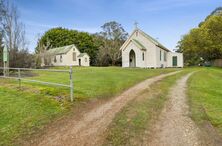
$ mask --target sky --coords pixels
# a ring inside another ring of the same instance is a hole
[[[48,30],[55,27],[60,27],[84,31],[91,33],[99,32],[101,31],[101,27],[105,22],[116,21],[122,25],[129,34],[134,30],[134,25],[135,21],[138,22],[138,27],[154,38],[158,39],[158,41],[171,50],[176,49],[177,43],[184,34],[188,33],[190,29],[197,27],[199,23],[205,19],[214,9],[222,5],[222,0],[13,0],[19,9],[21,22],[25,23],[26,35],[30,52],[33,52],[37,44],[37,39]]]

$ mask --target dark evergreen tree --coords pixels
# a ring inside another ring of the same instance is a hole
[[[43,47],[41,46],[46,46],[45,50],[51,49],[57,47],[61,47],[63,46],[75,44],[80,51],[80,52],[84,52],[88,53],[91,59],[91,65],[95,65],[96,61],[96,55],[98,51],[96,44],[95,44],[93,35],[90,34],[86,32],[80,32],[75,30],[71,30],[59,27],[60,28],[54,28],[47,31],[40,39],[36,48],[36,53],[39,53]]]

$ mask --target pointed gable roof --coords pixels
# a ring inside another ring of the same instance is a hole
[[[120,49],[121,50],[125,48],[130,42],[132,42],[136,45],[139,46],[137,45],[141,46],[139,48],[143,50],[146,50],[146,48],[144,44],[139,41],[135,39],[132,39],[133,34],[137,32],[137,31],[141,34],[146,38],[156,45],[157,46],[167,51],[168,52],[170,52],[170,50],[168,49],[160,43],[155,39],[141,30],[137,28],[136,28],[125,43],[124,43]]]

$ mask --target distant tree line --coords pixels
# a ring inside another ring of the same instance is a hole
[[[206,62],[210,62],[216,59],[222,59],[222,7],[219,7],[210,14],[204,21],[200,23],[198,27],[191,30],[188,34],[184,35],[180,41],[178,43],[178,52],[183,52],[186,65],[195,65],[202,64]]]
[[[18,14],[19,13],[17,8],[11,1],[7,0],[0,0],[0,66],[3,66],[3,61],[2,57],[3,51],[3,45],[7,47],[9,51],[10,56],[10,60],[9,61],[10,67],[31,67],[33,64],[33,55],[28,52],[26,39],[25,36],[25,29],[24,25],[20,20],[20,18]]]
[[[44,33],[44,35],[38,40],[38,44],[36,48],[36,54],[40,53],[45,51],[56,47],[60,47],[68,45],[75,44],[80,51],[80,52],[84,52],[88,53],[91,59],[91,65],[102,66],[116,65],[120,65],[121,63],[121,54],[120,50],[119,50],[121,46],[127,38],[128,34],[120,24],[114,21],[110,21],[112,22],[105,23],[102,27],[102,31],[94,34],[90,34],[86,32],[82,32],[75,30],[68,29],[59,27],[57,28],[53,28]]]

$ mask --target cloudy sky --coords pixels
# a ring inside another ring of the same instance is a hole
[[[137,21],[141,29],[153,37],[158,39],[158,40],[172,51],[176,46],[182,35],[187,33],[190,29],[195,27],[208,15],[217,7],[222,6],[222,0],[14,0],[19,9],[21,18],[26,27],[26,32],[29,43],[29,49],[32,53],[37,43],[37,38],[50,28],[57,27],[61,27],[80,30],[92,33],[100,31],[100,26],[106,22],[114,20],[122,24],[126,31],[130,33],[134,30],[134,22]]]

